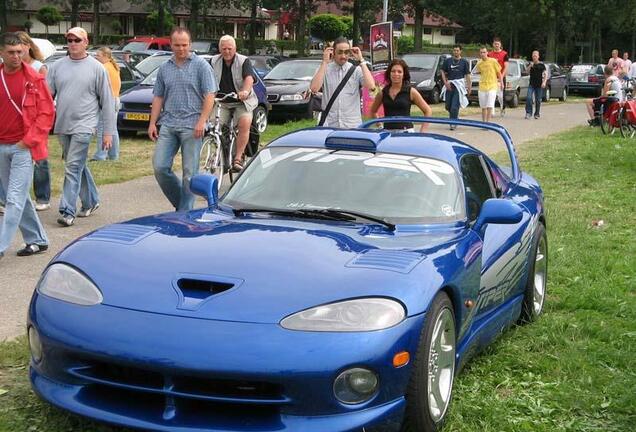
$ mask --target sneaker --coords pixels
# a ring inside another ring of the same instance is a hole
[[[502,106],[500,111],[502,112],[500,114],[502,118],[503,117],[505,116],[506,108],[505,106]]]
[[[61,226],[68,227],[72,226],[74,223],[74,217],[70,215],[62,215],[57,219],[57,223],[61,225]]]
[[[531,117],[531,115],[530,114],[526,114],[525,117],[525,119],[530,119]]]
[[[26,244],[24,248],[17,251],[17,255],[22,257],[23,256],[30,256],[36,254],[38,254],[44,252],[48,249],[48,245],[28,244]]]
[[[50,209],[50,203],[40,203],[36,202],[35,205],[36,212],[37,211],[44,211]]]
[[[534,119],[539,119],[540,117],[539,113],[538,115],[537,113],[535,116],[534,114]]]
[[[85,218],[83,217],[88,217],[92,214],[100,207],[100,203],[96,203],[92,208],[86,209],[82,209],[78,212],[77,216],[80,217]]]
[[[458,125],[453,125],[455,124],[451,125],[450,126],[450,130],[452,131],[456,130],[457,126]]]

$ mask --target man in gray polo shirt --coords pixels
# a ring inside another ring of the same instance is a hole
[[[358,47],[351,47],[347,39],[340,37],[334,41],[333,46],[325,48],[321,65],[311,81],[310,89],[314,94],[323,88],[322,109],[324,110],[335,90],[351,67],[357,67],[340,93],[331,108],[323,125],[340,128],[355,128],[362,122],[361,113],[361,95],[360,91],[361,85],[369,90],[374,90],[375,84],[373,77]],[[360,67],[355,66],[348,61],[350,56],[359,61]]]
[[[92,175],[86,163],[90,141],[97,128],[100,110],[104,119],[104,132],[103,145],[105,150],[110,148],[116,125],[115,105],[106,70],[99,62],[87,53],[88,39],[87,33],[83,28],[75,27],[65,32],[69,55],[55,62],[51,67],[47,75],[47,80],[51,93],[56,100],[56,118],[54,132],[58,137],[62,147],[65,164],[65,175],[62,195],[59,207],[60,216],[56,221],[65,228],[74,224],[75,216],[84,217],[90,216],[99,206],[99,195]],[[76,209],[78,194],[81,202],[81,209],[76,215]]]
[[[207,120],[210,114],[218,87],[210,64],[190,51],[191,39],[189,30],[178,27],[171,31],[171,45],[173,56],[159,68],[153,91],[153,98],[148,136],[156,143],[153,164],[155,177],[164,194],[178,212],[192,209],[195,198],[189,188],[190,178],[198,172],[201,146]],[[174,158],[180,148],[182,156],[182,179],[178,178],[172,169]],[[162,127],[158,132],[157,123]]]

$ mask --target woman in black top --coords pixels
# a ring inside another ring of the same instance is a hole
[[[380,117],[377,112],[381,104],[384,109],[384,116],[410,116],[411,108],[412,104],[418,105],[424,116],[431,116],[432,110],[416,89],[410,86],[410,76],[408,65],[401,59],[394,59],[389,65],[385,73],[385,80],[387,83],[380,93],[378,93],[371,107],[371,113],[376,118]],[[385,128],[391,130],[412,130],[414,124],[410,123],[390,123],[385,124]],[[429,125],[423,122],[420,127],[420,131],[425,131]]]

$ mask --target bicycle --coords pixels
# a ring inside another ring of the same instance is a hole
[[[619,99],[615,97],[617,91],[609,91],[606,98],[601,103],[600,109],[598,114],[599,118],[600,127],[603,134],[613,134],[619,126],[619,112],[621,108],[621,103]]]
[[[229,125],[222,125],[220,121],[220,114],[221,104],[228,99],[237,99],[237,93],[229,93],[224,96],[219,98],[214,98],[215,105],[214,109],[215,115],[213,123],[209,122],[206,128],[200,155],[200,171],[207,172],[217,176],[219,191],[225,182],[226,174],[229,178],[231,184],[233,181],[233,174],[231,170],[231,166],[235,149],[234,148],[238,131],[234,126],[232,117]]]
[[[622,105],[618,115],[619,127],[622,138],[633,138],[636,134],[636,100],[633,99],[633,79],[629,78],[625,78],[626,83],[624,87],[625,95],[625,100]]]

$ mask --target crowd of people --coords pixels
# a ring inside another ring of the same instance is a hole
[[[88,34],[82,27],[74,27],[65,32],[69,55],[57,61],[47,70],[40,52],[26,32],[5,33],[1,39],[0,92],[0,178],[0,208],[4,213],[0,226],[0,259],[9,246],[19,227],[26,245],[18,251],[18,256],[28,256],[48,250],[48,239],[37,212],[50,208],[50,177],[48,163],[48,135],[51,128],[61,144],[64,163],[64,180],[57,221],[62,228],[74,225],[76,217],[89,217],[100,207],[100,195],[87,162],[91,138],[97,134],[97,147],[90,160],[118,159],[119,155],[119,140],[116,123],[118,101],[121,84],[118,66],[109,48],[100,48],[95,57],[88,55]],[[194,196],[189,188],[190,178],[197,173],[203,136],[217,94],[236,96],[221,106],[221,122],[226,123],[232,118],[238,127],[237,151],[229,169],[239,173],[243,168],[243,156],[248,142],[253,111],[258,103],[253,89],[255,72],[247,57],[237,53],[234,37],[227,35],[220,39],[218,53],[209,63],[191,52],[191,36],[188,29],[177,27],[170,34],[173,56],[159,67],[154,88],[148,135],[156,144],[152,161],[155,177],[160,188],[176,211],[187,211],[193,208]],[[376,83],[359,47],[352,47],[347,39],[339,38],[324,50],[321,64],[310,83],[310,92],[322,91],[322,125],[340,128],[355,128],[363,121],[360,105],[361,89],[375,91]],[[478,97],[484,121],[491,121],[497,98],[504,116],[505,110],[504,89],[509,58],[499,39],[495,37],[492,51],[482,46],[474,71],[462,56],[462,47],[457,44],[442,66],[443,96],[450,119],[458,119],[461,108],[466,107],[471,89],[471,72],[480,74]],[[432,114],[431,108],[411,84],[408,64],[399,58],[390,62],[384,74],[386,84],[377,94],[371,106],[372,116],[378,117],[381,106],[385,116],[410,117],[412,105],[416,105],[425,117]],[[547,78],[546,67],[540,60],[539,51],[534,51],[528,69],[530,80],[526,105],[526,118],[540,118],[540,103]],[[636,66],[629,61],[627,52],[621,59],[615,49],[605,70],[607,77],[604,93],[612,89],[619,91],[617,81],[624,75],[636,76]],[[413,131],[413,123],[400,121],[384,124],[385,129],[397,131]],[[180,150],[182,157],[182,176],[178,176],[173,172],[174,158]],[[598,100],[587,102],[591,117]],[[35,204],[30,197],[31,182],[34,188]],[[428,124],[420,124],[420,131],[426,131]]]

